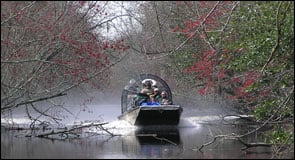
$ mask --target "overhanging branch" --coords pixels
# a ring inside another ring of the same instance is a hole
[[[42,101],[53,98],[63,96],[68,94],[65,93],[60,93],[50,96],[43,97],[30,100],[29,100],[15,104],[16,105],[10,105],[3,107],[1,107],[1,112],[9,110],[17,107],[22,105],[35,103],[36,102]]]

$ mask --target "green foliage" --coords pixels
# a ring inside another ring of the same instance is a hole
[[[294,141],[294,132],[290,131],[288,131],[284,130],[284,128],[280,126],[276,126],[274,131],[271,131],[267,132],[267,136],[268,135],[270,139],[270,143],[275,144],[292,144]]]
[[[229,39],[230,43],[226,43],[225,44],[226,48],[231,49],[243,48],[244,50],[240,55],[234,55],[233,59],[229,65],[229,69],[241,72],[248,68],[261,68],[262,65],[265,64],[276,41],[276,13],[274,7],[278,4],[274,2],[267,3],[269,2],[260,3],[254,2],[242,2],[241,6],[239,9],[239,11],[234,14],[230,24],[232,26],[232,30],[227,34],[231,34],[236,38],[235,40]]]
[[[270,116],[274,116],[273,120],[274,119],[281,119],[289,117],[294,117],[294,106],[293,108],[287,105],[283,105],[284,98],[279,98],[279,99],[265,100],[259,103],[255,106],[254,112],[254,116],[259,120],[265,120],[269,118]]]
[[[229,24],[230,27],[223,38],[223,46],[227,51],[231,52],[232,58],[228,63],[222,65],[222,67],[235,73],[235,75],[240,75],[248,71],[256,71],[261,73],[261,76],[252,85],[248,86],[245,91],[257,96],[252,101],[256,101],[257,106],[256,107],[255,114],[260,118],[273,114],[268,109],[275,109],[275,106],[280,104],[281,99],[286,97],[292,89],[294,82],[294,10],[294,2],[280,2],[274,1],[272,2],[241,2],[239,6],[232,16],[232,19]]]
[[[270,117],[273,113],[273,109],[277,104],[273,102],[275,101],[264,100],[266,101],[264,101],[257,105],[254,111],[254,114],[257,119],[260,120],[264,118],[266,118]]]
[[[294,118],[294,2],[288,1],[255,2],[241,1],[236,9],[232,12],[230,21],[227,25],[225,30],[221,33],[217,31],[208,30],[206,40],[210,42],[219,52],[214,52],[214,56],[210,56],[210,60],[214,61],[213,72],[209,76],[204,78],[213,86],[220,82],[225,82],[221,85],[224,89],[223,92],[230,94],[229,98],[236,101],[245,108],[250,108],[254,115],[259,121],[263,121],[267,120],[280,122],[290,118]],[[284,128],[279,128],[271,134],[271,140],[275,143],[282,143],[288,136],[289,132]],[[218,68],[225,69],[225,75],[217,83],[212,75],[219,75]],[[190,67],[190,71],[194,71],[194,67],[199,63],[200,59],[194,59]],[[201,49],[195,48],[196,53],[202,55]],[[195,43],[201,40],[195,38],[189,42]],[[196,72],[188,72],[190,74],[196,74]],[[220,17],[216,22],[222,21]],[[210,50],[208,45],[205,50]],[[191,61],[185,61],[187,64]],[[231,7],[229,3],[227,7]],[[208,68],[200,68],[205,70]],[[226,24],[225,22],[220,24]]]

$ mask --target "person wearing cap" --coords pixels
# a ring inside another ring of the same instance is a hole
[[[161,102],[159,101],[161,97],[161,96],[158,88],[154,88],[153,90],[154,100],[157,102]]]
[[[136,98],[135,105],[139,106],[143,104],[144,103],[148,102],[150,97],[149,96],[153,94],[152,83],[149,81],[145,81],[147,82],[143,83],[143,88],[137,96]]]
[[[159,102],[160,102],[161,105],[171,105],[172,103],[172,101],[168,98],[167,93],[166,91],[162,91],[161,93],[161,97]]]
[[[146,81],[144,84],[144,88],[142,89],[140,93],[141,93],[145,94],[149,96],[149,95],[153,94],[152,83],[150,81]]]

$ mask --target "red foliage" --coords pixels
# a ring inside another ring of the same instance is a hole
[[[225,69],[221,69],[219,72],[218,77],[215,77],[221,79],[225,77]]]
[[[231,76],[230,72],[224,68],[220,68],[221,65],[226,65],[232,58],[231,51],[228,51],[221,48],[215,50],[211,48],[211,49],[204,50],[198,49],[198,53],[193,54],[194,62],[188,67],[183,69],[184,73],[194,74],[195,78],[206,83],[203,87],[198,90],[199,95],[203,95],[209,93],[211,93],[214,89],[219,87],[228,86],[234,91],[234,95],[227,97],[230,99],[235,99],[242,98],[248,101],[252,101],[255,97],[252,92],[247,92],[247,88],[251,86],[259,77],[259,73],[255,72],[249,72],[241,73],[240,77]],[[182,28],[176,26],[172,31],[179,31],[184,33],[189,38],[197,29],[201,29],[194,38],[199,42],[198,44],[204,44],[204,46],[200,46],[200,48],[208,48],[207,44],[209,41],[207,36],[210,31],[216,32],[221,30],[224,26],[227,17],[231,11],[231,7],[234,2],[215,2],[201,1],[197,2],[198,14],[183,21]],[[179,7],[183,7],[186,5],[193,5],[190,3],[182,2],[184,3],[179,3]],[[239,48],[241,49],[237,49],[236,53],[240,53],[244,48]],[[262,91],[258,94],[263,95],[268,91]],[[202,41],[206,43],[201,43],[198,41]],[[189,42],[193,42],[193,38],[192,40]],[[205,33],[201,31],[205,31],[206,35]],[[214,44],[211,42],[212,46]],[[215,5],[219,3],[217,6]]]
[[[116,52],[126,51],[129,47],[125,45],[123,39],[113,42],[108,41],[102,38],[99,34],[86,30],[92,24],[87,21],[89,15],[83,16],[84,13],[81,13],[81,8],[88,9],[92,8],[91,14],[103,17],[107,13],[103,13],[101,7],[94,2],[88,2],[84,1],[63,3],[51,2],[36,2],[30,7],[26,7],[32,2],[1,2],[5,9],[1,10],[1,22],[7,20],[7,24],[11,24],[11,26],[1,24],[1,31],[4,33],[1,42],[1,48],[6,51],[1,56],[1,61],[17,61],[34,59],[39,58],[40,62],[44,62],[37,79],[41,81],[36,83],[52,86],[58,84],[58,80],[63,81],[81,82],[89,80],[91,75],[96,73],[105,68],[110,64],[106,50]],[[30,67],[35,65],[28,63],[22,63],[20,68],[11,67],[10,71],[14,76],[18,72],[19,76],[24,75],[28,75]],[[96,86],[99,85],[99,80],[107,78],[108,74],[96,76],[95,80]],[[52,72],[49,75],[55,78],[48,79],[48,72]],[[10,19],[9,14],[17,16]],[[50,62],[51,66],[48,66],[45,61]],[[23,68],[28,71],[19,71]]]
[[[198,91],[200,95],[204,95],[206,92],[207,87],[205,87],[207,86],[203,87]]]
[[[229,77],[229,71],[224,68],[219,67],[223,64],[227,64],[231,60],[232,56],[230,52],[221,48],[217,49],[209,48],[211,49],[198,49],[196,54],[192,55],[195,60],[191,65],[183,70],[183,73],[194,74],[196,79],[200,81],[205,82],[205,85],[199,90],[199,94],[203,95],[211,92],[216,88],[228,85],[232,87],[234,94],[233,96],[229,96],[228,98],[233,99],[244,97],[252,98],[254,96],[244,90],[255,82],[259,74],[255,72],[247,72],[238,77]],[[204,44],[199,48],[208,48],[208,41],[212,46],[216,45],[210,41],[208,35],[211,31],[214,32],[218,32],[223,29],[225,23],[227,19],[230,14],[232,7],[235,2],[227,1],[215,2],[217,1],[200,1],[195,3],[179,2],[176,4],[180,7],[189,7],[198,9],[198,14],[194,14],[194,17],[190,16],[189,19],[183,20],[183,26],[180,30],[178,26],[171,30],[176,31],[178,30],[184,33],[188,37],[192,35],[197,29],[201,30],[189,41],[193,43],[194,37],[198,44]],[[242,49],[239,49],[238,52],[242,52]],[[196,4],[197,6],[192,7],[193,4]]]
[[[171,29],[172,32],[176,32],[179,31],[180,27],[179,29],[179,26],[174,27],[176,28]]]
[[[255,97],[255,95],[251,95],[253,94],[251,92],[247,92],[246,89],[256,81],[260,75],[258,72],[247,72],[242,75],[243,78],[239,78],[239,77],[230,79],[230,83],[234,86],[236,86],[233,88],[234,92],[234,96],[228,97],[231,99],[237,99],[241,98],[247,101],[250,101],[254,99]]]

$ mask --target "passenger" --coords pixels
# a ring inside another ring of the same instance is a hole
[[[149,96],[149,95],[153,94],[153,91],[151,81],[147,81],[144,83],[144,87],[141,91],[141,93],[146,94]]]
[[[159,101],[161,97],[161,96],[159,92],[159,89],[158,88],[154,88],[153,91],[154,98],[156,102],[161,102]]]
[[[152,87],[150,86],[152,86],[150,81],[145,81],[147,82],[143,83],[143,88],[137,96],[135,103],[136,106],[140,106],[142,103],[146,103],[148,102],[150,97],[148,96],[152,95],[153,91]]]
[[[155,100],[155,96],[154,95],[150,95],[150,99],[149,100],[148,105],[160,105],[160,103],[156,101]]]
[[[168,98],[167,93],[166,91],[162,91],[160,100],[160,104],[163,105],[171,105],[172,103],[172,101]]]
[[[155,106],[159,106],[161,104],[157,102],[156,102],[154,98],[154,95],[150,95],[150,97],[148,101],[146,102],[142,102],[140,106],[151,106],[151,107]]]

